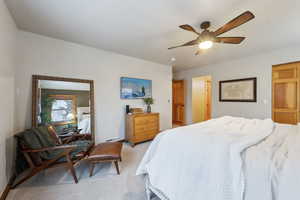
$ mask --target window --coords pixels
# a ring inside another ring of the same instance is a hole
[[[51,95],[50,97],[54,99],[52,103],[51,112],[51,123],[54,124],[63,124],[76,123],[76,96],[70,95]]]

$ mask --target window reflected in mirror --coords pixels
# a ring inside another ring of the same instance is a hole
[[[51,119],[49,122],[51,122],[51,124],[66,124],[75,123],[77,122],[76,117],[77,106],[76,99],[77,99],[75,95],[50,95],[49,97],[52,102],[51,109],[50,107],[51,110],[49,114]]]

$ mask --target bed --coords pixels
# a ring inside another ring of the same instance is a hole
[[[136,174],[144,177],[148,199],[155,195],[163,200],[187,200],[191,199],[206,200],[287,200],[298,199],[300,194],[300,189],[296,187],[300,185],[300,173],[297,173],[300,166],[298,159],[300,151],[300,138],[298,132],[298,126],[278,124],[269,119],[265,120],[237,118],[226,116],[223,117],[192,125],[168,130],[163,132],[156,137],[145,154],[138,168]]]
[[[78,107],[77,110],[78,125],[78,129],[82,130],[79,132],[82,134],[86,134],[91,133],[91,122],[90,117],[91,119],[90,111],[90,107]]]

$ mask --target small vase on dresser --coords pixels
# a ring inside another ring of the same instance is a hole
[[[147,113],[151,113],[151,105],[147,105]]]
[[[158,134],[160,130],[159,121],[159,113],[141,113],[137,114],[132,114],[126,115],[126,141],[127,141],[133,146],[138,143],[144,142],[150,140],[151,140]]]

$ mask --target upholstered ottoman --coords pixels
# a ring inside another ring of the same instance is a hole
[[[118,161],[121,161],[121,159],[122,143],[120,142],[105,142],[107,143],[102,143],[95,146],[92,150],[87,160],[90,162],[90,176],[92,176],[95,165],[95,164],[103,162],[112,162],[114,163],[118,174],[120,174],[118,163]]]

